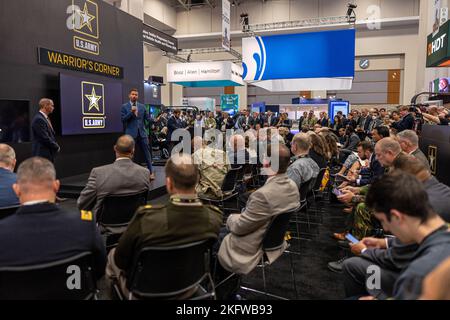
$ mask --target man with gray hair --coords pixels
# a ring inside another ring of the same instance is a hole
[[[12,188],[12,186],[16,181],[16,173],[15,175],[14,170],[16,163],[16,156],[13,148],[8,145],[4,144],[0,144],[0,207],[7,207],[12,206],[19,205],[19,201],[17,197]]]
[[[404,130],[397,134],[398,141],[401,147],[404,152],[411,155],[415,157],[423,163],[428,170],[430,170],[429,162],[424,153],[420,150],[419,145],[419,139],[415,131],[411,130]]]
[[[117,141],[114,147],[116,158],[115,162],[111,164],[93,168],[91,172],[86,186],[81,193],[77,201],[78,209],[92,210],[96,216],[106,195],[115,195],[139,193],[150,189],[150,182],[149,178],[150,173],[148,169],[136,164],[132,160],[135,149],[135,143],[133,138],[129,135],[122,135]]]
[[[55,204],[56,194],[61,184],[56,178],[56,174],[53,164],[46,159],[39,157],[34,157],[26,160],[20,164],[17,174],[17,183],[12,186],[20,201],[21,205],[16,213],[0,220],[0,242],[2,246],[2,253],[0,257],[0,267],[28,266],[58,261],[76,256],[84,252],[91,252],[93,256],[93,268],[98,279],[105,273],[106,257],[105,247],[96,227],[91,211],[81,211],[63,209]]]
[[[391,167],[396,159],[402,154],[402,150],[400,144],[394,138],[387,137],[379,140],[375,146],[375,151],[376,157],[382,166],[386,168]]]
[[[295,161],[288,167],[287,172],[287,176],[294,181],[299,189],[300,189],[301,184],[316,178],[318,175],[320,169],[314,160],[309,157],[309,152],[311,145],[311,141],[309,135],[302,133],[298,133],[293,138],[291,146],[291,150],[295,157]]]

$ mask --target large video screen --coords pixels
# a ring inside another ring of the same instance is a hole
[[[121,132],[123,129],[120,112],[122,102],[122,84],[118,82],[107,81],[71,76],[60,73],[61,120],[62,135],[92,134]]]
[[[30,129],[29,106],[29,101],[19,100],[0,100],[0,143],[15,143],[30,142]]]
[[[450,92],[450,87],[449,82],[450,84],[450,78],[438,78],[433,81],[430,82],[430,92],[439,93],[446,93]]]

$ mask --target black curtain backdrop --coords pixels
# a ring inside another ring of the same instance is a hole
[[[89,172],[93,167],[111,162],[114,158],[113,145],[120,133],[91,135],[61,136],[59,72],[93,80],[118,81],[122,83],[123,102],[127,101],[129,88],[136,87],[141,92],[139,101],[144,102],[143,73],[142,21],[100,0],[73,0],[82,10],[86,2],[91,9],[94,3],[98,5],[98,16],[92,22],[98,20],[99,38],[95,39],[77,33],[67,27],[67,21],[70,17],[66,10],[72,4],[72,0],[1,0],[0,5],[0,99],[22,99],[30,101],[30,121],[38,110],[38,102],[40,98],[47,97],[54,100],[56,109],[51,118],[58,135],[57,139],[62,149],[55,162],[58,178]],[[109,64],[124,67],[124,78],[118,80],[97,75],[45,66],[38,64],[38,46]],[[74,36],[80,36],[87,39],[96,41],[100,44],[99,55],[95,55],[74,49]],[[18,163],[31,156],[31,142],[21,144],[11,144],[17,153]],[[121,105],[114,106],[119,114]]]

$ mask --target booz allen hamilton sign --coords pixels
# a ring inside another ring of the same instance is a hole
[[[440,27],[438,33],[428,35],[427,42],[427,52],[426,67],[450,67],[450,44],[449,46],[450,19]]]
[[[173,53],[177,55],[178,49],[178,39],[175,38],[156,29],[143,23],[143,42],[150,45],[158,48],[164,51]]]

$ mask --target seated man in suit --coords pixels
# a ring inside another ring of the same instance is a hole
[[[420,160],[429,171],[430,169],[430,165],[428,160],[424,153],[420,150],[419,145],[419,139],[415,131],[411,130],[404,130],[397,134],[398,141],[403,151],[404,152],[413,156]]]
[[[392,128],[396,129],[398,131],[396,132],[401,132],[405,130],[412,130],[414,127],[415,122],[414,117],[410,112],[409,110],[409,106],[400,106],[399,111],[401,118],[399,121],[392,123]]]
[[[56,195],[60,185],[56,177],[56,173],[53,164],[45,158],[33,157],[22,162],[18,169],[17,176],[17,183],[12,186],[19,199],[21,205],[15,214],[0,220],[0,242],[2,246],[2,252],[0,256],[0,267],[10,266],[27,266],[47,263],[69,258],[84,252],[89,252],[93,254],[94,270],[98,279],[105,273],[106,254],[103,242],[97,230],[92,212],[63,209],[55,205]]]
[[[132,194],[142,192],[149,189],[150,185],[149,175],[150,173],[148,169],[136,164],[132,160],[135,149],[134,139],[128,135],[122,135],[117,141],[114,147],[116,158],[115,162],[111,164],[93,168],[89,177],[88,182],[78,198],[77,203],[79,209],[92,210],[96,216],[102,203],[104,197],[108,195]]]
[[[171,197],[167,204],[154,206],[148,205],[139,208],[134,219],[120,239],[118,246],[109,253],[108,258],[107,275],[112,279],[117,279],[123,294],[127,294],[126,280],[133,268],[133,260],[142,248],[149,246],[171,246],[185,244],[208,239],[217,239],[222,220],[222,215],[219,209],[209,206],[203,205],[197,196],[195,189],[198,179],[198,169],[193,163],[191,157],[187,155],[174,155],[167,161],[165,169],[167,190]],[[178,298],[187,297],[183,295]]]
[[[290,152],[283,144],[277,144],[279,159],[271,159],[273,163],[278,160],[278,172],[271,168],[271,163],[265,163],[265,171],[268,176],[266,183],[262,187],[251,194],[244,210],[241,214],[231,214],[227,220],[227,228],[229,232],[223,239],[220,245],[218,255],[218,259],[222,267],[228,271],[240,274],[247,274],[253,270],[261,259],[263,252],[261,245],[264,235],[274,217],[280,214],[300,208],[300,200],[299,191],[295,183],[289,179],[286,173],[290,160]],[[278,250],[267,253],[269,262],[276,260],[283,252],[286,247],[286,243]],[[268,156],[271,157],[271,151],[268,147]]]
[[[16,163],[16,156],[14,150],[8,145],[4,144],[0,144],[0,208],[12,206],[19,205],[19,200],[14,192],[12,187],[15,182],[16,184],[16,173],[15,175],[14,170]]]

